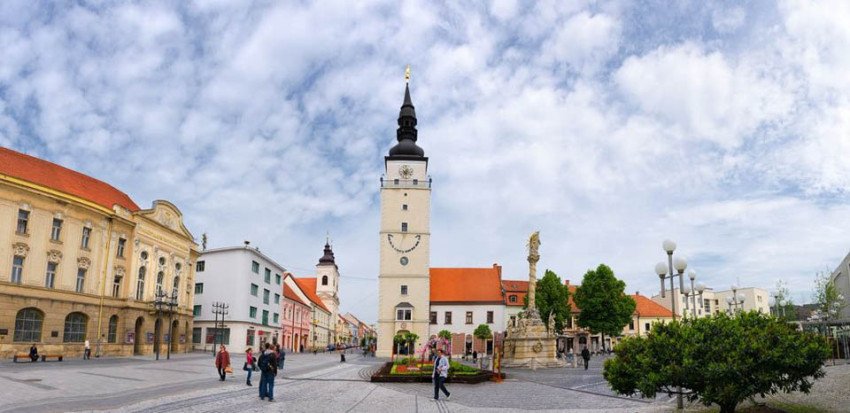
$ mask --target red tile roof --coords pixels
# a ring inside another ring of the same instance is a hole
[[[495,266],[488,268],[430,268],[430,303],[503,303],[500,275],[500,267]]]
[[[672,318],[673,316],[672,311],[653,301],[649,298],[638,294],[633,294],[632,297],[636,303],[636,307],[635,314],[641,317],[667,317]]]
[[[528,281],[518,280],[502,280],[502,285],[505,291],[514,292],[527,292],[528,288]]]
[[[331,312],[324,304],[320,298],[316,295],[316,289],[317,281],[315,277],[309,278],[297,278],[293,277],[298,286],[309,300],[326,311]]]
[[[283,293],[284,297],[301,304],[305,305],[309,305],[309,303],[304,302],[294,291],[291,287],[289,287],[284,283],[283,289]]]
[[[0,147],[0,175],[5,175],[19,179],[87,200],[111,210],[115,204],[134,212],[140,209],[129,196],[104,182],[56,164],[5,148]]]
[[[524,306],[525,298],[527,294],[528,286],[528,281],[514,280],[502,280],[502,287],[505,292],[504,302],[506,306],[515,307],[520,307]],[[510,299],[513,296],[517,298],[512,303]]]

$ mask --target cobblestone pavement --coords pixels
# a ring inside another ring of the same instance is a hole
[[[285,411],[290,412],[450,412],[535,410],[544,411],[671,412],[671,404],[665,400],[646,401],[613,396],[601,378],[601,362],[597,359],[590,369],[524,370],[510,370],[506,382],[474,385],[448,384],[452,400],[435,402],[431,384],[372,384],[367,379],[379,365],[379,360],[348,355],[348,363],[340,363],[337,354],[289,355],[282,375],[278,376],[275,387],[276,399],[273,403],[259,400],[256,374],[253,388],[245,385],[245,372],[239,370],[241,357],[232,354],[236,373],[225,382],[219,382],[210,354],[175,355],[172,360],[155,362],[149,358],[71,360],[61,363],[0,363],[0,412],[57,412],[74,411],[161,412]]]

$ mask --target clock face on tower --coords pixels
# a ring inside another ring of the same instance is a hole
[[[408,165],[402,165],[399,169],[399,173],[402,178],[407,179],[411,178],[413,175],[414,171],[412,167]]]
[[[403,240],[398,240],[391,234],[387,234],[387,239],[389,244],[396,252],[403,253],[408,253],[414,250],[419,246],[421,239],[421,235],[418,234],[412,237],[414,241],[412,242]]]

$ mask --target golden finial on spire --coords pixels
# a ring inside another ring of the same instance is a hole
[[[409,64],[406,66],[405,73],[405,79],[406,83],[409,83],[411,73],[410,69],[410,65]]]

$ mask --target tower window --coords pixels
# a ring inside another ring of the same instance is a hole
[[[322,285],[324,286],[328,285],[328,278],[327,276],[323,276],[322,279]]]
[[[402,210],[406,210],[404,211],[408,210],[408,206],[407,204],[403,204],[402,206]]]
[[[399,185],[399,179],[397,178],[395,179],[394,180],[394,185]]]
[[[401,285],[401,294],[403,295],[407,295],[408,293],[408,286],[406,285]]]
[[[406,222],[402,222],[401,227],[401,231],[403,232],[407,232],[408,228],[408,226]]]
[[[418,185],[418,179],[413,179],[413,184],[414,186]]]

